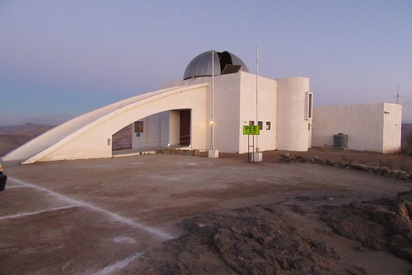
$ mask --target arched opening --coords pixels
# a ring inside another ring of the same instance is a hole
[[[154,114],[137,120],[112,135],[112,152],[117,155],[130,152],[140,152],[151,151],[168,148],[177,148],[186,147],[191,145],[191,125],[192,121],[191,113],[191,109],[175,109]]]
[[[128,150],[132,149],[132,132],[133,126],[134,125],[130,124],[128,125],[112,135],[112,149],[113,153],[115,151]]]

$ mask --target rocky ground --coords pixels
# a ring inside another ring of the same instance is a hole
[[[412,225],[410,219],[412,212],[412,191],[399,193],[395,198],[384,198],[376,200],[356,202],[345,196],[327,197],[319,197],[299,196],[280,203],[241,208],[220,214],[212,213],[184,220],[180,225],[187,232],[177,239],[166,242],[161,247],[147,252],[141,259],[137,267],[129,270],[130,273],[147,274],[378,274],[379,264],[358,265],[357,257],[366,257],[370,250],[388,253],[412,263]],[[351,248],[354,260],[341,255],[342,246],[341,241],[342,237],[354,241]],[[386,274],[391,274],[390,268],[381,272]],[[411,273],[406,268],[404,274]]]

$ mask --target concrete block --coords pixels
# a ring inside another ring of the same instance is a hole
[[[252,152],[250,157],[250,160],[256,163],[257,162],[262,162],[263,158],[262,153],[260,152]]]
[[[219,158],[219,151],[217,150],[209,150],[208,153],[208,158]]]

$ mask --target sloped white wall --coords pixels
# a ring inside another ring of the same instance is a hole
[[[103,158],[112,156],[111,143],[112,135],[124,127],[135,121],[153,114],[169,110],[184,109],[192,109],[192,119],[195,123],[193,125],[192,145],[196,148],[200,148],[205,147],[206,115],[205,103],[207,96],[207,84],[201,84],[183,87],[177,87],[157,91],[116,103],[84,115],[81,123],[72,123],[78,121],[77,118],[51,130],[45,134],[20,147],[3,157],[3,161],[9,161],[22,160],[22,163],[32,163],[38,161],[49,161],[75,159]],[[57,141],[51,137],[61,137]],[[48,148],[42,145],[47,143]]]
[[[402,109],[400,104],[381,103],[377,104],[343,105],[333,106],[319,106],[314,108],[312,147],[334,146],[333,134],[343,133],[349,135],[348,144],[348,148],[354,150],[390,153],[400,148],[401,138],[401,129]]]

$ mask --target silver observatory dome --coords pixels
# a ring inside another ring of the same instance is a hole
[[[183,78],[184,80],[192,78],[212,76],[212,52],[214,53],[214,72],[215,76],[223,74],[235,73],[240,70],[245,72],[249,72],[247,67],[245,63],[238,57],[232,53],[226,51],[220,52],[214,51],[208,51],[198,55],[190,61],[185,70]]]

